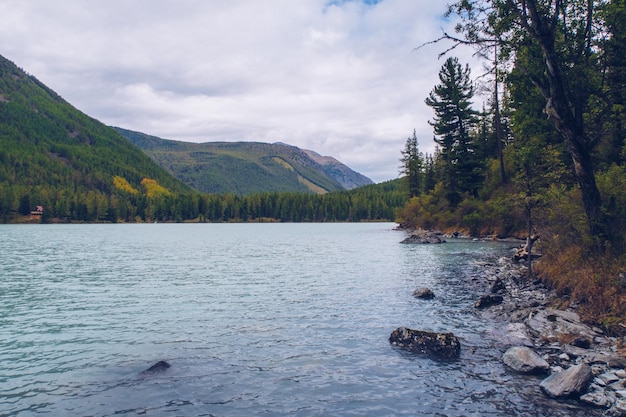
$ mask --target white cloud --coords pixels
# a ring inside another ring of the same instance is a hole
[[[422,102],[435,83],[442,62],[436,58],[445,46],[430,46],[413,52],[414,47],[440,36],[445,6],[439,2],[415,0],[350,1],[304,0],[225,1],[209,0],[109,0],[105,2],[93,0],[6,0],[0,6],[3,23],[0,27],[0,53],[31,73],[84,112],[104,122],[166,138],[190,141],[252,140],[272,142],[281,141],[333,156],[376,181],[397,178],[400,151],[415,127],[423,151],[432,151],[432,132],[427,122],[432,113]],[[472,51],[465,51],[465,61]]]

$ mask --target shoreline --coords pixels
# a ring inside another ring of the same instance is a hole
[[[579,393],[568,395],[567,399],[574,399],[585,405],[605,410],[606,416],[626,416],[626,357],[620,349],[625,340],[609,336],[599,327],[583,322],[573,306],[563,309],[554,308],[559,299],[553,291],[545,287],[539,279],[528,280],[526,264],[515,263],[512,256],[489,260],[476,260],[482,277],[475,285],[482,286],[485,296],[496,294],[502,297],[500,302],[482,307],[475,306],[476,313],[484,319],[503,324],[491,336],[494,341],[500,341],[496,347],[503,351],[513,347],[526,347],[534,352],[549,365],[549,371],[537,379],[537,385],[543,384],[544,378],[566,371],[582,364],[589,366],[593,375],[592,382]],[[566,397],[558,397],[553,400],[558,401]]]
[[[511,244],[511,255],[498,257],[484,257],[475,261],[477,268],[471,283],[481,295],[474,305],[476,314],[485,320],[500,324],[490,335],[494,347],[503,352],[500,360],[512,373],[522,375],[535,374],[537,386],[548,401],[577,401],[582,406],[587,406],[602,411],[605,416],[626,416],[626,338],[612,337],[599,327],[582,321],[576,310],[577,306],[571,303],[564,310],[556,307],[564,302],[537,277],[528,277],[528,260],[514,262],[514,256],[526,239],[499,236],[473,237],[459,232],[447,233],[418,229],[407,229],[400,225],[394,230],[403,231],[408,235],[401,243],[406,244],[440,244],[456,241],[494,241]],[[564,380],[571,385],[566,389],[559,391]]]

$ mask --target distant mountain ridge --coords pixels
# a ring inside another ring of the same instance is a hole
[[[320,155],[314,151],[303,149],[302,151],[306,153],[309,157],[322,166],[323,171],[330,177],[341,184],[344,188],[348,190],[367,185],[373,184],[373,181],[367,177],[353,170],[333,157]]]
[[[372,180],[359,173],[354,171],[334,158],[320,155],[316,152],[281,143],[243,142],[216,142],[194,143],[169,140],[121,128],[115,127],[117,131],[142,150],[156,162],[184,183],[202,192],[211,193],[231,193],[246,195],[262,192],[312,192],[320,194],[328,192],[353,189],[365,185],[373,184]]]

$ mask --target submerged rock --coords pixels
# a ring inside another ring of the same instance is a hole
[[[526,346],[517,346],[509,349],[503,354],[503,362],[515,371],[526,374],[532,374],[545,373],[549,371],[550,365],[536,353]]]
[[[460,343],[457,337],[452,333],[439,333],[415,330],[409,329],[404,327],[400,327],[392,332],[389,338],[390,343],[393,345],[415,353],[424,354],[437,358],[452,359],[460,357]]]
[[[161,360],[154,364],[150,367],[142,372],[141,375],[145,375],[159,373],[166,371],[167,369],[171,367],[171,365],[167,362],[163,360]]]
[[[435,295],[431,289],[424,287],[423,287],[415,289],[412,294],[414,298],[427,299],[431,299],[435,297]]]
[[[585,393],[593,379],[593,374],[590,366],[582,362],[581,364],[570,367],[564,371],[553,374],[546,378],[540,384],[541,390],[548,396],[554,398],[564,398],[568,397],[579,396]]]

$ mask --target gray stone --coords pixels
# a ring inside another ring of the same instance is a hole
[[[561,336],[566,335],[576,335],[590,339],[594,339],[598,334],[586,325],[582,323],[578,314],[572,311],[566,311],[549,308],[537,311],[526,320],[526,323],[530,329],[538,335],[551,339],[557,339]],[[575,349],[585,350],[581,348],[573,347]]]
[[[171,365],[167,362],[162,360],[157,362],[147,369],[142,372],[141,371],[141,375],[147,375],[165,372],[167,369],[171,367]]]
[[[413,291],[413,297],[423,299],[431,299],[435,297],[435,295],[431,289],[425,287],[421,287]]]
[[[550,368],[549,364],[531,349],[524,346],[517,346],[509,349],[503,354],[503,362],[508,366],[517,372],[528,374],[546,373]]]
[[[626,415],[626,401],[622,399],[618,399],[614,405],[611,410],[612,414],[613,415],[622,416]]]
[[[412,232],[408,237],[404,239],[401,243],[406,244],[438,244],[446,242],[444,238],[442,233],[423,230],[419,229]]]
[[[618,355],[611,355],[608,360],[608,365],[613,368],[625,368],[626,366],[626,358],[622,356]]]
[[[415,353],[424,354],[437,358],[450,359],[458,358],[460,355],[460,349],[461,345],[457,337],[450,333],[438,333],[408,329],[404,327],[400,327],[391,333],[389,340],[392,345]]]
[[[607,372],[598,376],[597,379],[598,379],[603,382],[604,385],[611,384],[620,380],[620,378],[613,372]]]
[[[590,366],[583,363],[569,368],[562,372],[556,373],[549,376],[540,383],[541,390],[548,396],[554,398],[561,398],[579,396],[585,393],[593,379],[593,375]]]
[[[478,309],[483,309],[494,305],[501,304],[503,301],[503,297],[499,295],[495,295],[489,294],[487,295],[481,296],[479,300],[474,304],[474,307]]]
[[[599,391],[595,391],[590,393],[585,394],[580,397],[580,401],[590,405],[606,408],[611,405],[610,399],[603,392]]]
[[[521,323],[509,323],[505,328],[505,333],[498,335],[499,339],[504,343],[508,345],[517,346],[523,345],[528,347],[532,347],[533,343],[527,332],[527,328],[525,324]]]

